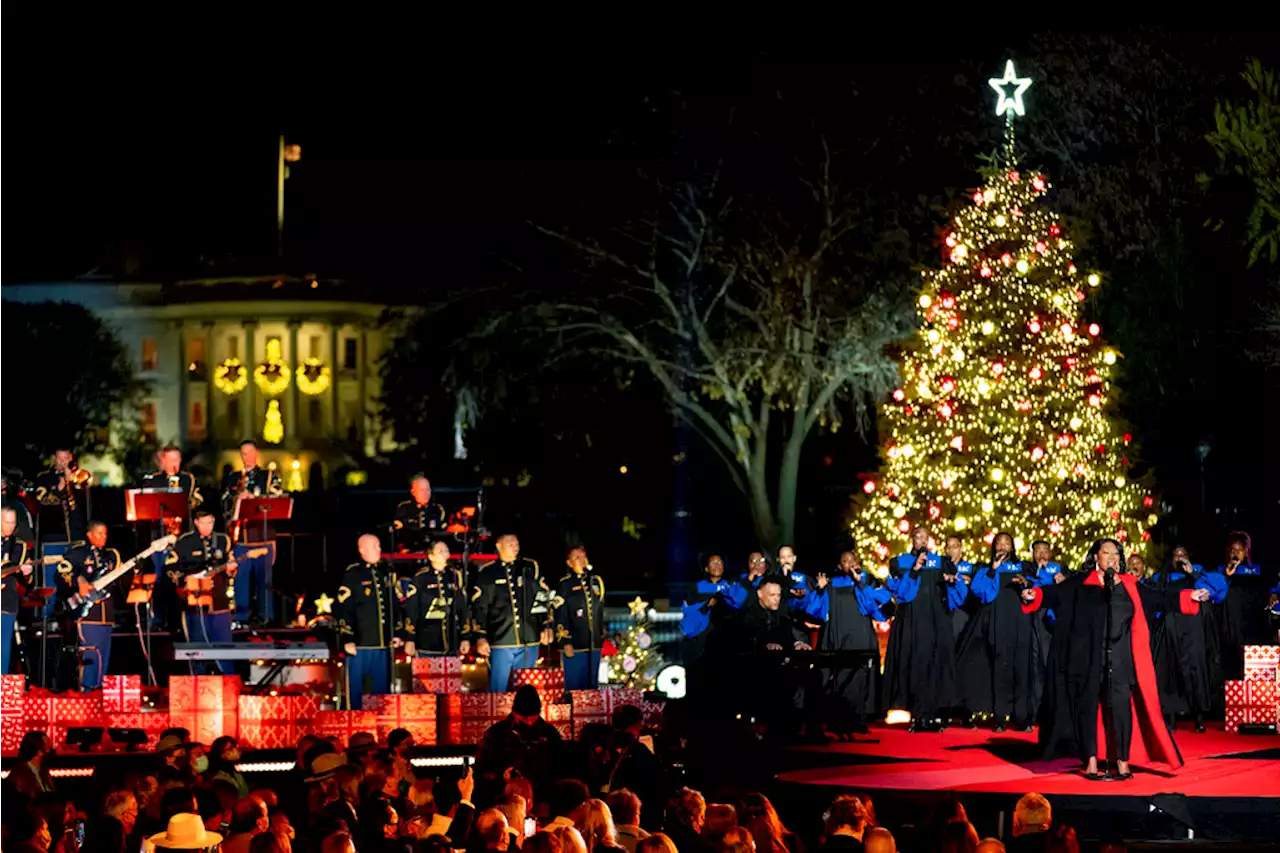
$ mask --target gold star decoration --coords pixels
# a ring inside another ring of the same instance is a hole
[[[334,600],[325,593],[322,593],[320,597],[314,600],[316,610],[318,615],[328,614],[332,614],[332,608]]]
[[[648,612],[649,604],[638,596],[634,600],[630,602],[628,606],[632,617],[642,617]]]

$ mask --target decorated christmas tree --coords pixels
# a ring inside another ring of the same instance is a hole
[[[631,621],[624,632],[617,637],[612,650],[606,648],[604,657],[608,664],[608,685],[645,690],[653,689],[658,672],[662,668],[663,662],[649,629],[650,611],[649,604],[638,597],[629,603]]]
[[[1003,78],[990,81],[999,94],[997,114],[1006,117],[1005,143],[997,165],[945,229],[943,268],[925,273],[917,304],[919,333],[905,345],[900,364],[900,384],[882,410],[883,470],[865,480],[852,517],[851,532],[860,552],[874,556],[882,575],[914,525],[927,524],[940,541],[944,533],[964,535],[971,560],[1001,530],[1013,534],[1019,554],[1027,556],[1034,539],[1047,539],[1065,563],[1081,556],[1093,538],[1108,536],[1131,542],[1147,541],[1155,521],[1153,497],[1130,476],[1132,437],[1118,419],[1112,378],[1119,354],[1102,340],[1102,328],[1087,315],[1088,296],[1104,283],[1100,272],[1078,268],[1067,234],[1047,200],[1051,186],[1043,174],[1019,167],[1014,152],[1013,119],[1024,114],[1022,95],[1032,81],[1017,77],[1010,61]]]

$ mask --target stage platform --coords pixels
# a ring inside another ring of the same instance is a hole
[[[985,729],[950,728],[941,733],[912,734],[899,727],[877,726],[855,741],[790,749],[787,764],[792,766],[775,777],[782,786],[829,789],[818,795],[823,800],[841,790],[869,791],[878,805],[910,807],[952,791],[971,809],[991,813],[997,823],[1009,820],[1016,798],[1032,790],[1043,794],[1089,838],[1117,837],[1280,841],[1280,737],[1228,734],[1219,723],[1203,735],[1180,729],[1175,738],[1186,764],[1174,774],[1162,767],[1133,766],[1135,777],[1126,781],[1092,782],[1078,773],[1079,760],[1041,761],[1035,733],[995,733]],[[1009,830],[1007,825],[987,827],[986,834]]]

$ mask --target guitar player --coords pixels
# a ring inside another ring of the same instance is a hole
[[[235,606],[234,578],[237,564],[232,554],[232,544],[227,534],[214,531],[215,514],[212,509],[202,506],[193,512],[194,530],[180,536],[166,557],[166,571],[174,582],[183,605],[183,628],[186,641],[192,643],[232,643],[232,617]],[[212,661],[213,668],[223,674],[234,674],[234,662],[229,660]]]
[[[102,686],[102,679],[108,672],[111,653],[112,632],[115,620],[115,602],[118,597],[124,601],[124,595],[117,596],[112,589],[113,594],[93,603],[83,617],[73,622],[79,654],[79,682],[81,690],[96,690]],[[100,521],[91,521],[86,528],[86,542],[66,552],[58,566],[61,588],[67,594],[90,595],[94,582],[121,566],[121,556],[116,549],[107,547],[108,533],[107,525]]]
[[[6,505],[0,511],[0,562],[3,574],[0,591],[0,646],[3,652],[0,664],[0,674],[9,674],[20,601],[32,579],[31,547],[18,536],[18,518],[15,508]]]

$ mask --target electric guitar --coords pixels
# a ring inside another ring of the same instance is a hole
[[[105,589],[117,579],[133,569],[139,561],[164,550],[174,544],[176,536],[168,535],[152,542],[147,549],[100,578],[92,582],[92,590],[82,595],[78,593],[72,595],[67,599],[66,608],[75,619],[83,619],[95,604],[110,597],[110,592]]]
[[[260,547],[248,551],[238,557],[231,557],[225,562],[218,566],[193,573],[185,576],[185,586],[188,592],[210,591],[211,587],[211,582],[214,577],[227,571],[233,561],[238,562],[255,558],[270,553],[270,547]]]

